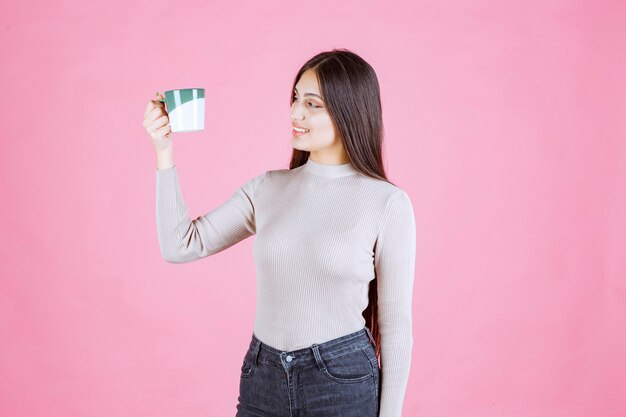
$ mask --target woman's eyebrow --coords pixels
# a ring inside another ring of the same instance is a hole
[[[318,95],[313,93],[305,93],[304,96],[314,96],[320,98],[318,99],[322,99],[323,98]],[[296,93],[298,91],[296,87],[295,89]]]

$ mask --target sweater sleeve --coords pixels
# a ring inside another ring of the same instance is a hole
[[[156,219],[158,239],[162,257],[169,263],[182,263],[189,262],[218,253],[232,246],[238,242],[256,233],[254,197],[259,185],[263,182],[266,172],[251,179],[239,187],[230,198],[208,213],[193,220],[188,217],[188,210],[183,197],[176,167],[156,170]]]
[[[416,249],[416,232],[413,208],[407,193],[403,191],[393,195],[388,202],[375,247],[375,268],[377,280],[378,302],[378,323],[380,335],[381,379],[380,417],[401,417],[404,398],[409,375],[413,342],[412,329],[412,296]]]

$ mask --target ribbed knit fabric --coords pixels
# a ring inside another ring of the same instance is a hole
[[[156,216],[158,237],[163,258],[172,263],[190,262],[217,253],[256,233],[253,248],[256,271],[257,297],[254,333],[264,343],[277,349],[290,351],[321,343],[363,329],[365,322],[362,313],[368,304],[368,285],[371,280],[377,279],[378,303],[378,322],[381,338],[381,380],[380,417],[400,417],[410,369],[412,345],[412,298],[416,245],[416,234],[413,208],[407,193],[390,183],[362,175],[351,164],[325,165],[309,159],[306,164],[294,169],[270,170],[252,178],[238,188],[231,197],[205,215],[190,220],[175,166],[156,171]]]

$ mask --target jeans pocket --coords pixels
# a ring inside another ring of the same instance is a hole
[[[255,359],[250,349],[245,355],[241,368],[241,378],[248,378],[252,376],[256,367]]]
[[[373,372],[374,376],[374,382],[377,400],[377,402],[380,395],[380,367],[377,355],[376,354],[375,347],[371,344],[369,344],[363,348],[364,353],[367,355],[372,365]]]
[[[369,344],[363,348],[363,350],[370,360],[370,361],[375,367],[379,368],[379,363],[378,358],[376,354],[375,347],[371,344]]]
[[[373,377],[373,366],[371,360],[361,347],[359,347],[347,353],[336,357],[322,358],[324,365],[322,372],[325,377],[336,382],[345,383],[355,383],[364,381]]]

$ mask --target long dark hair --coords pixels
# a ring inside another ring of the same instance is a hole
[[[314,70],[320,87],[322,98],[342,141],[350,162],[356,170],[364,175],[389,182],[384,169],[382,157],[383,131],[382,111],[379,84],[374,70],[366,61],[356,54],[346,49],[335,49],[314,55],[302,66],[295,77],[291,91],[290,106],[294,103],[294,88],[304,72],[310,69]],[[369,284],[369,303],[363,314],[367,326],[370,330],[376,344],[375,353],[380,359],[380,335],[378,327],[377,296],[377,277]],[[297,168],[307,162],[310,152],[293,148],[289,169]]]

